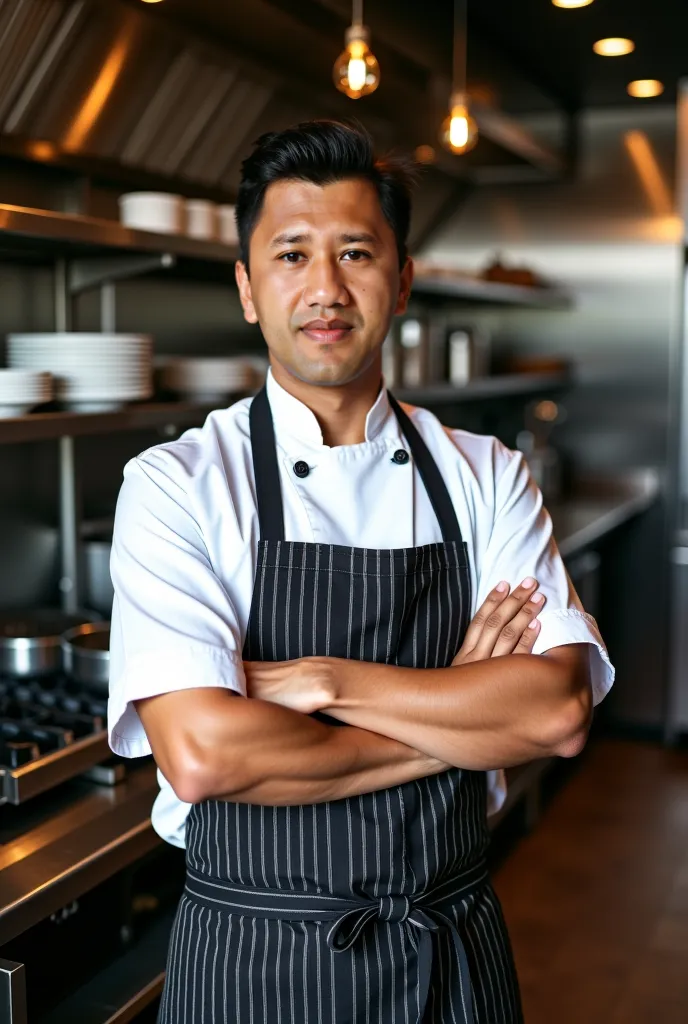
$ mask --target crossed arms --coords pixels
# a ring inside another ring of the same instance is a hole
[[[446,770],[451,765],[475,770],[502,767],[549,755],[573,756],[582,749],[588,732],[592,705],[587,644],[561,646],[540,657],[530,654],[539,629],[536,617],[544,605],[535,580],[518,587],[492,591],[472,622],[461,649],[449,668],[425,670],[325,658],[305,658],[285,663],[245,663],[249,700],[219,688],[197,688],[172,692],[135,702],[158,765],[181,800],[193,803],[212,798],[266,805],[295,805],[323,802],[386,788]],[[308,716],[319,709],[351,726],[338,729]]]

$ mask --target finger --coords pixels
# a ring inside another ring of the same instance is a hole
[[[510,588],[506,581],[501,581],[489,594],[476,613],[468,627],[459,653],[466,653],[472,651],[478,642],[485,623],[504,601],[508,597]]]
[[[537,581],[529,576],[505,598],[497,607],[493,609],[488,617],[483,621],[479,638],[475,645],[474,650],[475,655],[483,660],[492,656],[496,642],[503,630],[507,629],[508,625],[521,610],[537,589]],[[517,642],[522,630],[513,638]]]
[[[538,636],[542,625],[538,619],[534,619],[526,628],[522,634],[520,639],[513,653],[518,654],[531,654]]]
[[[521,610],[504,626],[495,643],[492,657],[514,653],[524,634],[529,628],[533,620],[538,621],[537,617],[545,605],[545,597],[540,593],[536,593],[529,599]]]

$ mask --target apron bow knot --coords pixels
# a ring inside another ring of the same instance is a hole
[[[379,917],[382,921],[395,922],[403,922],[408,918],[411,908],[411,901],[408,896],[402,895],[387,895],[380,898],[379,907]]]

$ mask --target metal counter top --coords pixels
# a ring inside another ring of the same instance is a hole
[[[0,946],[67,904],[154,848],[161,841],[151,828],[150,812],[157,789],[154,766],[148,763],[134,768],[126,780],[112,788],[80,780],[70,782],[20,807],[3,807],[0,820]]]

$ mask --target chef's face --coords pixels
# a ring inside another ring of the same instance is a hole
[[[352,179],[321,186],[307,182],[288,180],[273,183],[266,191],[263,207],[250,241],[250,279],[243,264],[237,264],[237,278],[245,318],[252,323],[259,323],[270,352],[271,360],[302,382],[317,385],[342,386],[380,365],[380,351],[394,313],[404,312],[412,280],[411,260],[400,272],[395,235],[384,215],[374,186],[366,180]]]

